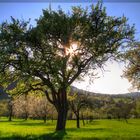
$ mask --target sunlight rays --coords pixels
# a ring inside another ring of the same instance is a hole
[[[72,43],[68,49],[68,46],[65,50],[65,55],[68,55],[73,56],[78,54],[78,47],[77,43]]]

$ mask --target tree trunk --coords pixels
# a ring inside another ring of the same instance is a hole
[[[88,121],[89,117],[88,119],[88,113],[87,111],[86,120],[87,125],[89,123]]]
[[[53,115],[51,118],[53,124]]]
[[[52,92],[51,90],[52,94],[52,99],[50,98],[48,93],[46,90],[45,93],[47,98],[50,103],[52,103],[56,109],[58,114],[57,119],[56,131],[63,130],[65,130],[67,116],[68,110],[68,106],[67,95],[66,90],[68,89],[64,86],[63,88],[58,89],[58,92],[57,92],[51,88]]]
[[[128,123],[127,119],[125,117],[125,122]]]
[[[128,123],[126,115],[124,118],[126,123]]]
[[[12,98],[9,103],[9,121],[12,121],[13,109]]]
[[[60,94],[60,98],[58,99],[58,103],[56,107],[58,114],[57,120],[56,131],[61,130],[65,130],[67,116],[68,110],[67,96],[66,91],[65,89],[62,89]]]
[[[82,117],[83,126],[85,126],[84,116],[82,112],[81,118]]]
[[[9,121],[12,121],[12,110],[9,115]]]
[[[51,116],[52,123],[53,123],[54,117],[54,111],[52,111]]]
[[[47,116],[46,114],[43,118],[44,122],[45,123],[46,123],[47,117]]]
[[[56,130],[65,130],[66,123],[67,113],[67,109],[61,108],[58,112],[57,123]]]
[[[77,124],[77,128],[80,128],[80,121],[79,112],[76,116]]]
[[[25,103],[26,101],[25,108],[25,120],[29,119],[28,118],[28,108],[29,110],[28,105],[28,94],[25,94]]]
[[[27,121],[28,117],[28,113],[26,111],[25,114],[25,119],[24,117],[25,121]]]

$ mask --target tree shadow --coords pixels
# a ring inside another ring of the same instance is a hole
[[[24,123],[20,123],[10,124],[12,125],[25,126],[52,126],[52,124],[48,123],[26,123],[22,122]]]
[[[99,125],[100,123],[100,122],[96,120],[92,120],[92,121],[87,123],[87,125]]]
[[[13,121],[5,120],[0,120],[0,122],[20,122],[18,123],[23,122],[25,121],[23,120],[11,120]]]
[[[43,135],[39,137],[44,139],[42,140],[63,140],[64,136],[68,135],[67,134],[66,131],[55,131],[55,132],[44,135]],[[67,138],[68,140],[68,137]],[[70,138],[69,137],[69,139],[70,139]]]
[[[24,126],[52,126],[54,125],[50,122],[43,123],[45,122],[41,121],[43,122],[29,122],[24,120],[22,121],[12,121],[17,123],[12,123],[11,125]]]
[[[63,140],[64,136],[67,135],[66,131],[58,131],[51,133],[37,136],[35,135],[28,135],[24,137],[16,135],[14,135],[7,137],[1,137],[0,135],[0,140]],[[70,137],[67,137],[67,139],[70,139]]]
[[[79,132],[77,131],[82,132],[91,132],[94,131],[92,132],[98,131],[102,132],[103,131],[110,131],[110,129],[106,128],[67,128],[67,131],[75,132]]]

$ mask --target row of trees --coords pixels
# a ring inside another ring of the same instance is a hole
[[[76,119],[76,124],[77,128],[80,128],[80,120],[84,121],[83,122],[83,126],[85,124],[85,120],[87,121],[91,121],[94,119],[103,119],[101,118],[108,119],[116,119],[120,120],[121,119],[125,119],[127,123],[127,119],[132,118],[140,118],[140,100],[139,98],[134,100],[135,99],[123,98],[113,98],[109,96],[103,97],[105,96],[99,96],[101,97],[86,94],[85,92],[84,94],[78,93],[70,93],[69,96],[69,110],[67,118],[70,119]],[[52,121],[57,119],[57,112],[52,104],[45,100],[47,100],[45,96],[40,93],[36,94],[31,93],[27,95],[21,95],[15,98],[10,102],[4,101],[4,100],[0,103],[0,107],[3,107],[0,111],[0,115],[3,116],[9,116],[9,121],[13,121],[12,120],[13,117],[20,118],[27,120],[28,118],[33,119],[42,119],[45,124],[47,120],[52,120]]]
[[[120,55],[123,49],[128,50],[126,49],[129,45],[133,46],[134,36],[134,27],[129,25],[125,17],[116,17],[108,16],[105,9],[102,5],[99,1],[95,6],[93,4],[88,10],[80,7],[73,7],[70,13],[65,13],[61,8],[56,11],[48,10],[43,10],[43,14],[40,18],[36,20],[36,26],[30,26],[28,22],[19,20],[12,17],[10,22],[5,22],[1,23],[0,28],[0,78],[2,85],[6,87],[10,82],[18,82],[18,85],[20,85],[20,91],[16,87],[16,92],[26,93],[31,90],[35,91],[36,90],[42,91],[46,96],[48,100],[55,108],[58,114],[57,121],[56,130],[64,130],[65,128],[68,111],[68,90],[70,85],[77,79],[81,77],[90,70],[94,70],[98,68],[102,68],[104,63],[111,58],[118,58]]]
[[[43,119],[45,123],[47,119],[57,119],[57,115],[56,110],[53,105],[49,103],[43,93],[36,92],[34,93],[30,93],[13,97],[8,99],[8,101],[4,100],[2,101],[0,105],[3,106],[3,110],[1,110],[1,116],[9,116],[9,121],[12,121],[12,117],[22,118],[26,120],[29,118]],[[82,94],[74,93],[70,92],[69,96],[69,100],[68,102],[70,111],[68,117],[69,119],[73,119],[76,118],[77,120],[77,128],[81,127],[80,126],[80,111],[83,109],[87,109],[92,107],[92,102],[88,97],[86,94]],[[74,115],[74,118],[73,117]]]

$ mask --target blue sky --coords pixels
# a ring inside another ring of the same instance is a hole
[[[10,18],[10,16],[12,16],[16,18],[22,18],[26,20],[30,18],[31,18],[31,23],[33,24],[35,23],[34,19],[38,18],[42,13],[42,9],[44,9],[48,8],[49,4],[50,3],[0,3],[0,22],[11,19]],[[124,14],[128,19],[129,17],[129,23],[132,24],[134,23],[136,27],[137,31],[136,32],[136,38],[139,38],[140,34],[140,23],[139,19],[140,7],[140,3],[119,3],[115,3],[111,2],[113,3],[104,3],[104,5],[107,9],[107,11],[108,15],[117,16],[121,16]],[[80,6],[85,7],[91,5],[91,3],[57,3],[53,2],[55,3],[51,3],[52,9],[57,9],[59,5],[60,5],[63,10],[67,11],[71,9],[71,6],[82,5]]]
[[[89,78],[87,77],[83,83],[74,83],[77,87],[85,89],[96,92],[105,93],[115,93],[113,94],[119,93],[123,93],[128,92],[128,90],[131,86],[127,79],[121,78],[121,76],[123,72],[124,66],[121,65],[115,62],[111,63],[106,63],[105,69],[107,70],[103,75],[100,71],[99,74],[100,78],[94,81],[93,83],[89,84]],[[11,15],[15,18],[18,18],[27,20],[31,17],[31,24],[35,25],[35,19],[39,17],[42,13],[42,9],[44,9],[48,8],[50,3],[0,3],[0,23],[6,20],[10,21],[9,20]],[[139,40],[140,40],[140,14],[139,16],[140,10],[140,3],[124,3],[120,2],[122,3],[103,3],[106,8],[108,15],[115,16],[120,16],[124,15],[130,20],[128,21],[130,25],[135,24],[136,32],[135,38]],[[71,6],[81,5],[83,7],[85,7],[91,5],[91,3],[51,3],[51,6],[54,10],[58,8],[59,5],[62,9],[67,12],[69,10],[70,12]]]

